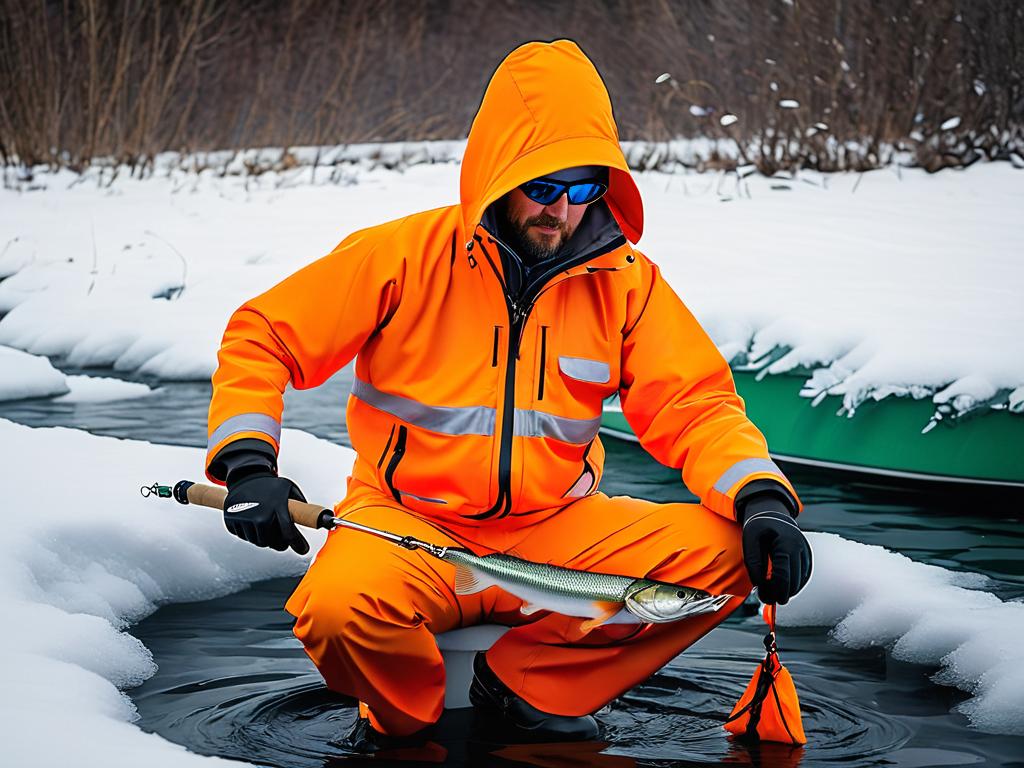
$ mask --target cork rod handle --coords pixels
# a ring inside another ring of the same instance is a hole
[[[176,497],[184,490],[188,503],[223,510],[227,492],[226,488],[197,483],[193,483],[184,488],[175,488]],[[291,518],[296,524],[311,528],[325,527],[324,520],[334,516],[322,506],[291,499],[288,503],[288,508]]]

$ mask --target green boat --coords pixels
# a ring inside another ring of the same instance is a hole
[[[1009,487],[1024,489],[1024,416],[1004,410],[987,409],[984,413],[938,423],[925,431],[935,410],[931,400],[893,397],[861,405],[853,418],[836,415],[835,398],[827,398],[816,407],[799,395],[806,377],[787,375],[766,376],[757,381],[756,372],[734,370],[737,389],[745,401],[749,417],[765,434],[773,457],[780,461],[900,478]],[[605,404],[601,431],[613,437],[634,441],[638,440],[624,417],[616,395]]]

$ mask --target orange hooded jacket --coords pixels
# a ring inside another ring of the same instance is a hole
[[[318,386],[355,357],[355,379],[347,409],[347,426],[357,457],[352,476],[385,491],[406,508],[448,525],[476,527],[497,519],[551,509],[597,491],[605,456],[598,433],[604,399],[618,391],[624,413],[644,448],[663,464],[682,469],[683,482],[712,510],[733,520],[735,495],[751,480],[772,479],[797,496],[768,454],[764,437],[746,417],[725,360],[649,259],[633,247],[644,229],[641,198],[620,148],[610,100],[598,72],[574,42],[528,43],[510,53],[493,74],[471,129],[461,169],[461,203],[416,214],[353,233],[328,254],[237,309],[229,321],[220,350],[209,417],[208,478],[223,483],[225,448],[239,440],[257,438],[277,451],[284,389],[289,382],[299,389]],[[524,277],[516,259],[495,237],[493,203],[523,182],[561,169],[589,165],[610,167],[609,191],[587,213],[562,253]]]

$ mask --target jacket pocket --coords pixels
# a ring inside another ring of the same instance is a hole
[[[396,486],[395,475],[400,464],[406,453],[408,434],[407,427],[403,425],[398,427],[397,437],[395,441],[395,446],[384,473],[385,483],[392,496],[399,504],[403,504],[403,496],[410,497],[419,501],[434,504],[447,504],[448,502],[443,499],[424,496],[400,489]]]
[[[563,355],[558,357],[559,378],[561,386],[571,399],[584,406],[584,413],[576,413],[572,415],[582,416],[585,414],[589,416],[601,414],[604,399],[615,389],[612,383],[612,366],[606,360]],[[556,402],[561,398],[555,398]]]
[[[566,356],[559,356],[559,369],[563,375],[571,379],[594,384],[606,384],[610,382],[611,374],[610,366],[607,362],[585,358]]]

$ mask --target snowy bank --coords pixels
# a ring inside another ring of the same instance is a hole
[[[96,377],[81,375],[70,375],[65,378],[66,384],[71,391],[54,399],[54,402],[67,403],[99,403],[120,400],[132,399],[149,395],[154,391],[151,387],[141,383],[124,381],[119,379],[108,377]]]
[[[638,173],[648,218],[641,249],[655,260],[731,361],[772,374],[791,373],[805,377],[805,396],[851,415],[865,402],[895,395],[933,399],[937,415],[954,415],[996,407],[1024,411],[1024,258],[1024,231],[1017,222],[1024,205],[1024,176],[1007,163],[979,163],[963,171],[880,170],[860,175],[803,173],[791,180],[734,174]],[[0,342],[38,354],[65,356],[70,365],[106,366],[168,379],[206,379],[213,372],[218,341],[233,308],[329,250],[351,231],[457,199],[459,166],[425,161],[395,172],[375,165],[373,144],[365,146],[366,161],[346,166],[346,184],[338,184],[309,164],[252,177],[167,167],[150,179],[79,177],[67,171],[35,176],[36,191],[0,190],[0,275],[11,274],[0,287]],[[244,162],[244,152],[222,162]]]
[[[120,177],[147,178],[179,172],[194,173],[208,171],[221,177],[229,176],[250,177],[265,174],[283,174],[292,178],[309,170],[311,180],[341,184],[350,183],[352,165],[364,170],[385,169],[403,171],[415,165],[460,162],[467,144],[464,140],[449,140],[377,142],[336,145],[251,148],[183,153],[170,151],[157,154],[151,162],[127,165],[117,158],[94,158],[82,175],[86,180],[111,183]],[[654,170],[670,173],[683,169],[699,169],[706,166],[729,167],[739,165],[742,154],[734,140],[727,138],[698,137],[665,141],[623,141],[622,148],[629,167],[634,170]],[[44,166],[29,168],[10,165],[3,168],[4,187],[31,189],[40,186],[51,169]],[[904,165],[913,164],[914,154],[887,146],[880,148],[880,153]],[[864,154],[864,147],[852,143],[846,148]],[[750,146],[747,155],[759,156],[760,148]],[[833,155],[837,146],[829,145],[829,151]],[[794,146],[791,154],[798,154],[798,148]]]
[[[256,580],[303,573],[306,559],[254,547],[227,534],[217,512],[140,497],[140,485],[202,476],[203,458],[200,450],[97,437],[68,428],[32,429],[0,420],[0,441],[5,445],[2,487],[5,555],[0,560],[0,611],[6,619],[0,641],[0,727],[6,764],[21,766],[180,766],[211,762],[131,725],[135,706],[120,690],[137,685],[155,672],[150,652],[123,630],[167,602],[203,600],[241,589]],[[341,497],[353,453],[300,432],[285,430],[283,466],[312,498],[333,499]],[[42,472],[58,466],[60,483]],[[310,534],[314,549],[321,537]]]
[[[780,626],[834,626],[831,635],[844,645],[855,648],[878,646],[890,649],[894,659],[939,667],[932,680],[966,691],[973,697],[955,707],[977,728],[989,733],[1024,734],[1024,650],[1019,639],[1024,635],[1024,602],[1005,602],[982,589],[988,578],[977,574],[953,572],[940,567],[919,563],[883,548],[854,542],[829,533],[808,534],[815,553],[815,570],[809,586],[777,614]]]
[[[139,485],[202,476],[203,451],[95,436],[65,428],[32,429],[0,420],[0,439],[8,448],[2,493],[6,553],[0,561],[0,609],[7,620],[0,641],[0,730],[11,765],[178,766],[206,760],[130,725],[136,714],[129,698],[120,691],[140,683],[156,671],[150,652],[125,630],[164,603],[203,600],[241,589],[255,580],[302,573],[307,559],[253,547],[225,533],[217,512],[139,496]],[[858,544],[827,534],[811,534],[817,566],[809,587],[780,614],[781,623],[836,626],[835,638],[852,646],[879,644],[890,647],[896,657],[940,667],[935,681],[962,688],[974,696],[958,708],[981,730],[1024,734],[1024,649],[1016,640],[1024,631],[1024,605],[1004,602],[980,590],[985,578],[920,564],[881,548]],[[285,430],[281,467],[298,481],[309,498],[328,503],[341,497],[353,452],[302,433]],[[41,466],[60,465],[61,483],[41,477]],[[52,739],[55,713],[59,713],[61,739]],[[323,538],[311,533],[314,551]]]
[[[643,245],[732,362],[770,374],[793,373],[806,377],[804,395],[816,403],[829,395],[843,400],[840,412],[851,415],[862,403],[895,395],[932,398],[939,413],[962,414],[976,408],[1005,407],[1021,399],[1024,373],[1024,231],[1019,224],[1019,211],[1024,209],[1024,175],[1005,162],[934,175],[913,171],[805,176],[791,182],[760,179],[716,184],[713,178],[642,176],[648,222]]]
[[[53,367],[49,359],[43,356],[29,354],[10,347],[0,346],[0,401],[33,398],[53,397],[54,402],[73,403],[86,402],[95,403],[141,397],[151,394],[154,390],[145,384],[125,381],[116,378],[79,375],[67,376]]]
[[[0,401],[69,394],[69,388],[63,374],[54,368],[46,357],[29,354],[10,347],[0,346]]]

